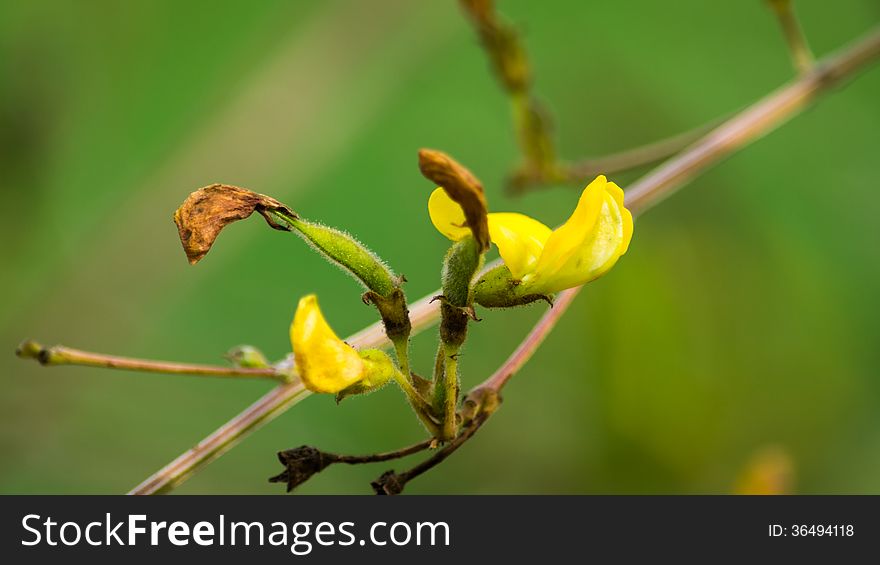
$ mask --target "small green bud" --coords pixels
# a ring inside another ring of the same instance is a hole
[[[384,297],[390,296],[398,285],[397,279],[386,265],[372,252],[350,235],[340,230],[298,218],[285,218],[288,224],[294,228],[314,248],[332,262],[351,274],[368,289]]]
[[[229,350],[224,357],[231,362],[235,366],[241,368],[268,368],[270,365],[263,353],[258,349],[252,346],[246,345],[240,345]]]
[[[28,359],[39,359],[41,354],[46,349],[40,344],[33,340],[24,340],[17,348],[15,353],[18,357]]]
[[[552,304],[552,296],[536,292],[527,284],[513,278],[508,268],[502,264],[492,269],[482,276],[474,285],[474,302],[486,308],[506,308],[525,305],[539,300],[543,300]]]

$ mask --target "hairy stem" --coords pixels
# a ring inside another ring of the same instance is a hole
[[[459,392],[459,382],[457,364],[457,360],[459,352],[459,347],[450,345],[441,345],[445,355],[444,366],[443,379],[442,383],[444,388],[442,412],[443,414],[443,423],[440,437],[445,440],[453,439],[456,435],[457,430],[456,413],[456,408]]]
[[[433,411],[432,407],[415,388],[410,379],[405,376],[400,370],[394,372],[394,378],[404,393],[411,407],[428,432],[435,436],[439,433],[440,429],[437,423],[432,415]]]
[[[819,62],[813,70],[733,117],[680,155],[654,170],[632,186],[627,193],[627,204],[634,213],[643,212],[686,183],[702,171],[735,152],[749,142],[770,131],[799,112],[820,93],[826,92],[843,80],[854,75],[880,56],[880,27],[842,51]],[[277,387],[197,445],[133,490],[130,494],[151,494],[168,490],[220,455],[260,426],[283,412],[302,397],[304,390],[298,382]],[[410,308],[414,335],[436,322],[439,314],[438,304],[432,304],[431,299],[437,294],[436,290]],[[381,325],[375,324],[350,337],[347,341],[355,347],[378,347],[387,343]],[[531,356],[532,352],[523,352],[519,363],[524,364]],[[487,268],[499,264],[493,261]]]

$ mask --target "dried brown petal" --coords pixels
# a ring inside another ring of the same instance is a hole
[[[230,223],[247,218],[255,211],[259,212],[272,228],[289,232],[289,227],[274,220],[268,211],[277,211],[294,218],[296,214],[283,204],[272,198],[246,189],[228,185],[214,184],[199,189],[190,194],[174,214],[174,220],[177,225],[181,242],[190,264],[195,264],[207,254],[221,230]]]
[[[443,152],[429,149],[421,149],[419,153],[419,166],[423,175],[444,189],[451,199],[460,205],[464,212],[467,224],[483,252],[488,250],[490,241],[487,217],[487,204],[482,185],[470,171]]]

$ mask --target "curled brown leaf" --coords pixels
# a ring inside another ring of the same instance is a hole
[[[466,168],[444,153],[436,150],[422,149],[419,152],[419,166],[423,176],[432,181],[444,189],[451,199],[460,205],[464,212],[467,224],[482,251],[488,250],[490,242],[487,215],[487,204],[482,185],[476,177]]]
[[[207,254],[222,229],[230,223],[247,218],[255,211],[261,214],[272,228],[289,232],[290,227],[275,220],[268,212],[277,211],[293,218],[298,217],[288,207],[273,198],[239,187],[220,184],[212,184],[192,192],[176,211],[173,217],[178,229],[181,242],[190,264],[195,264]]]

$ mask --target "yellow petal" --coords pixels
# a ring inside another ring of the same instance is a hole
[[[458,241],[466,237],[472,233],[467,226],[466,218],[463,210],[456,202],[451,199],[442,187],[439,187],[432,192],[428,204],[428,209],[431,220],[436,229],[449,239],[454,241]]]
[[[576,208],[565,224],[553,231],[546,241],[544,249],[536,268],[536,277],[543,281],[551,280],[556,274],[585,242],[591,235],[602,208],[602,204],[606,193],[607,180],[605,176],[600,175],[583,190]]]
[[[515,279],[520,279],[526,274],[533,271],[544,248],[545,243],[552,232],[546,225],[528,216],[517,213],[490,213],[488,217],[490,238],[496,245],[503,260]]]
[[[290,335],[297,369],[304,384],[309,390],[322,393],[335,393],[361,380],[364,374],[364,363],[356,350],[342,341],[332,330],[321,313],[316,296],[312,294],[304,297],[300,300],[290,331]]]
[[[614,198],[614,199],[621,211],[623,226],[623,234],[619,251],[619,255],[625,254],[627,250],[633,234],[633,221],[632,216],[629,210],[625,208],[624,192],[619,186],[612,182],[608,182],[607,188]]]
[[[542,289],[546,292],[551,293],[583,284],[597,278],[607,272],[626,251],[632,235],[633,225],[631,213],[623,206],[623,191],[613,183],[608,183],[603,192],[599,212],[591,230],[557,271],[550,277],[543,279]]]

